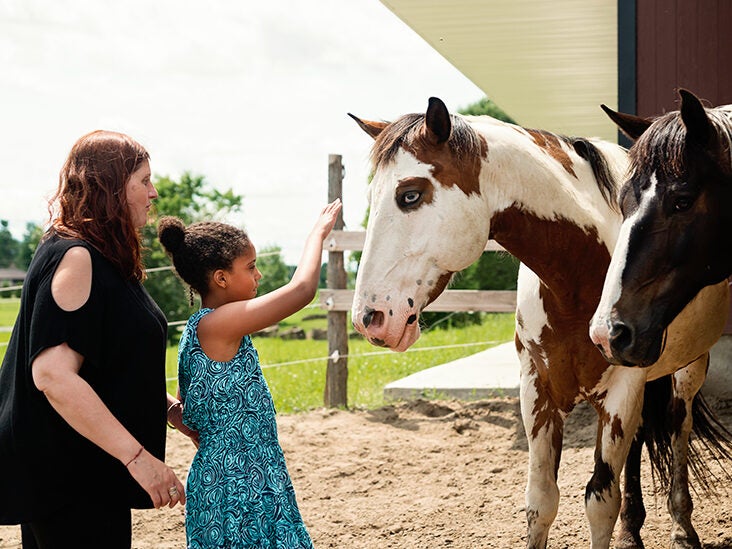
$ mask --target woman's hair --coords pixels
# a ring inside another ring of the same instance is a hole
[[[228,224],[210,221],[194,223],[186,227],[180,219],[175,217],[162,217],[158,224],[158,238],[167,252],[172,258],[175,269],[182,280],[202,297],[207,295],[210,276],[217,269],[230,270],[235,259],[243,255],[250,248],[250,242],[246,232]]]
[[[144,279],[144,269],[142,264],[140,235],[132,220],[127,203],[126,186],[131,176],[149,156],[148,152],[138,143],[127,135],[109,131],[97,130],[81,137],[73,146],[60,172],[58,188],[49,205],[51,232],[66,238],[80,238],[90,243],[126,277],[139,280]]]

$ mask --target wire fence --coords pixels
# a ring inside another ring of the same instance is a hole
[[[268,369],[314,362],[323,362],[329,359],[337,362],[339,359],[352,359],[373,356],[378,356],[394,354],[390,349],[385,351],[378,351],[354,354],[339,355],[337,351],[328,356],[296,360],[272,364],[260,364],[261,369]],[[427,347],[409,348],[404,354],[412,354],[422,352],[441,350],[447,349],[493,345],[497,345],[504,342],[495,340],[457,344],[451,344]],[[178,377],[168,377],[165,382],[177,381]]]
[[[296,360],[273,364],[263,364],[260,366],[264,369],[281,367],[313,362],[322,362],[330,359],[336,362],[340,359],[357,358],[372,356],[386,355],[392,353],[392,351],[376,351],[367,353],[355,354],[349,354],[339,355],[336,351],[330,355],[321,357]],[[424,347],[409,349],[407,353],[423,352],[450,348],[471,347],[485,345],[495,345],[501,342],[496,341],[484,341],[460,344],[456,344],[428,347]],[[155,267],[146,269],[146,273],[152,273],[175,270],[173,266],[167,266]],[[457,312],[453,312],[438,320],[432,325],[424,329],[423,333],[427,332],[434,328],[439,324],[446,321]],[[22,290],[23,285],[17,285],[0,288],[0,295],[3,292]],[[187,319],[184,320],[170,321],[167,327],[175,327],[187,324]],[[0,333],[12,331],[13,326],[0,326]],[[313,303],[305,307],[307,309],[322,308],[319,303]],[[276,255],[280,252],[266,252],[258,256]],[[8,342],[0,342],[0,348],[7,347]],[[166,381],[173,381],[178,378],[167,378]]]

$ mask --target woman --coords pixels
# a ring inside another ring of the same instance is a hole
[[[158,197],[150,179],[149,155],[143,147],[125,134],[97,130],[78,139],[61,170],[58,190],[50,202],[51,224],[37,250],[24,283],[20,310],[0,372],[0,523],[21,524],[23,547],[129,548],[131,544],[131,508],[162,507],[185,503],[184,487],[165,463],[166,409],[172,424],[191,434],[180,422],[180,405],[165,390],[166,319],[140,282],[144,279],[139,229],[145,225],[152,200]]]

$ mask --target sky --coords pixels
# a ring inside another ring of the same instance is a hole
[[[452,112],[478,100],[485,95],[378,0],[213,0],[206,2],[183,0],[0,0],[0,220],[7,220],[16,239],[22,237],[27,221],[42,224],[47,220],[47,199],[57,187],[59,170],[76,138],[97,128],[129,133],[149,150],[153,174],[175,178],[188,170],[222,191],[230,189],[244,198],[241,213],[222,219],[245,228],[257,248],[279,246],[288,265],[297,263],[305,240],[327,198],[328,156],[340,153],[345,169],[343,202],[346,229],[358,230],[365,213],[371,140],[346,113],[373,120],[391,120],[410,112],[424,112],[429,96],[439,96]]]

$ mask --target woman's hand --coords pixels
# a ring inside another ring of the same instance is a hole
[[[178,503],[184,505],[186,500],[184,487],[171,468],[143,448],[138,456],[131,460],[126,467],[131,475],[149,495],[155,508],[160,508],[167,505],[171,508]]]

